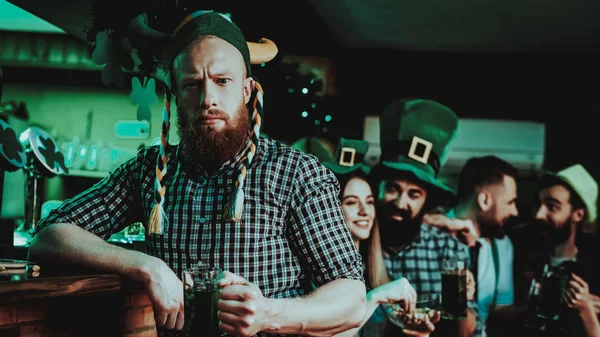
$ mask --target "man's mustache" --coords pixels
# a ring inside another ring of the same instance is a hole
[[[208,118],[217,118],[226,120],[228,118],[226,113],[224,111],[217,109],[210,109],[208,110],[201,110],[194,114],[193,119],[194,120],[196,121]]]
[[[534,224],[540,231],[544,231],[551,232],[555,229],[552,225],[545,221],[541,220],[536,220],[534,223]]]
[[[389,216],[399,216],[403,218],[404,219],[410,219],[411,215],[410,211],[402,209],[400,209],[392,205],[390,205],[386,207],[384,212]]]

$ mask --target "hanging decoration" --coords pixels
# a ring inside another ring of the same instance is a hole
[[[154,79],[145,77],[143,85],[139,78],[133,76],[131,86],[132,84],[132,90],[130,95],[130,99],[133,105],[138,105],[137,115],[137,119],[140,121],[145,120],[149,122],[151,121],[152,112],[150,106],[158,103],[158,98],[156,92],[156,85]]]
[[[33,175],[51,178],[57,175],[63,175],[68,174],[68,169],[65,164],[64,156],[55,142],[50,135],[38,127],[32,126],[27,129],[20,134],[19,139],[26,153],[28,163],[26,168]]]
[[[119,84],[123,77],[121,67],[127,70],[135,69],[147,76],[153,75],[160,66],[160,60],[164,45],[157,39],[144,39],[132,31],[132,22],[138,32],[140,27],[146,30],[145,34],[149,31],[156,33],[173,31],[182,17],[186,14],[199,9],[206,9],[214,5],[213,1],[197,1],[175,0],[168,1],[149,0],[145,1],[130,0],[125,7],[123,1],[111,0],[96,0],[92,9],[93,21],[86,31],[87,42],[91,49],[96,55],[95,62],[100,65],[106,64],[102,77],[105,85],[107,82]],[[134,66],[132,60],[138,61]],[[146,15],[140,16],[143,12]]]
[[[23,147],[19,141],[15,132],[7,123],[0,119],[0,171],[7,171],[12,172],[24,167],[26,163],[26,155]]]
[[[124,88],[125,78],[123,68],[130,71],[134,70],[135,64],[132,55],[131,41],[127,38],[123,38],[116,45],[111,41],[107,32],[103,31],[97,33],[96,36],[95,46],[92,55],[92,60],[98,65],[105,65],[102,72],[101,76],[103,84],[108,85],[112,83],[116,84],[120,88]]]

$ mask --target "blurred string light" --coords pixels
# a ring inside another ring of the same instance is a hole
[[[326,105],[322,103],[324,99],[321,95],[323,88],[323,81],[312,73],[304,74],[299,71],[300,64],[296,63],[283,63],[281,64],[284,75],[286,89],[287,93],[295,97],[294,101],[299,104],[294,107],[301,118],[301,122],[308,130],[309,134],[313,135],[322,133],[326,133],[330,130],[327,126],[332,120],[331,111],[324,111]]]

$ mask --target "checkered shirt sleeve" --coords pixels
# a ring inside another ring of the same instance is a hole
[[[338,195],[340,187],[337,178],[313,156],[305,155],[299,163],[296,175],[296,187],[291,199],[290,210],[288,214],[290,239],[295,250],[304,262],[310,268],[313,275],[313,281],[317,287],[337,278],[348,278],[364,282],[363,274],[364,270],[361,256],[353,246],[351,236],[343,213]]]
[[[36,234],[42,229],[51,224],[58,223],[68,223],[77,225],[90,232],[106,240],[113,234],[122,230],[131,224],[142,220],[139,216],[139,207],[136,197],[139,193],[139,179],[136,175],[139,171],[140,164],[145,152],[141,150],[138,155],[117,168],[103,179],[87,190],[72,198],[64,201],[58,208],[53,210],[44,218],[39,221],[34,234]]]

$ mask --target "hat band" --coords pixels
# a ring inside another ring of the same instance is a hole
[[[364,153],[358,153],[355,148],[349,147],[342,147],[339,153],[337,160],[338,165],[343,166],[350,167],[354,166],[358,163],[359,164],[363,163],[364,159]]]
[[[395,161],[398,156],[404,156],[425,164],[429,165],[433,168],[436,178],[439,173],[441,166],[439,158],[436,153],[433,152],[431,148],[432,144],[418,137],[413,137],[413,140],[399,140],[383,149],[381,156],[381,161]]]

